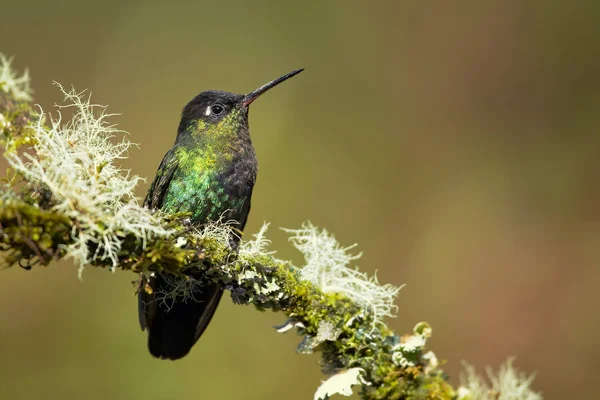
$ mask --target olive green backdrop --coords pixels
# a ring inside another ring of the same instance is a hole
[[[358,242],[365,255],[357,264],[386,282],[407,285],[397,298],[398,316],[389,323],[401,333],[423,319],[433,324],[434,335],[430,343],[455,383],[463,358],[479,367],[499,364],[514,354],[521,370],[539,373],[534,385],[549,399],[593,398],[597,393],[600,323],[600,81],[599,74],[600,6],[556,1],[377,2],[337,1],[206,1],[160,4],[147,1],[2,1],[0,7],[0,52],[16,56],[15,68],[31,67],[36,102],[48,109],[61,98],[52,81],[93,91],[93,100],[122,115],[113,119],[140,146],[124,164],[135,173],[150,178],[174,139],[181,107],[200,90],[212,89],[246,92],[296,67],[307,70],[254,103],[249,120],[260,167],[247,233],[256,231],[263,221],[271,221],[273,227],[297,227],[304,219],[332,230],[343,244]],[[294,354],[299,336],[277,334],[270,326],[283,322],[282,316],[233,305],[226,295],[209,329],[187,358],[177,362],[154,361],[146,351],[146,335],[139,330],[131,274],[87,269],[80,283],[75,266],[65,263],[28,272],[17,268],[0,272],[0,399],[310,399],[321,379],[316,357]],[[276,228],[270,234],[281,257],[299,258]],[[142,197],[149,181],[138,189]]]

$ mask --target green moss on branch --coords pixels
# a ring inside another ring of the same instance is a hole
[[[286,263],[267,255],[238,255],[223,241],[215,238],[199,236],[195,230],[186,228],[184,216],[164,216],[163,223],[173,233],[168,237],[157,237],[145,243],[133,234],[123,232],[118,264],[119,268],[136,272],[163,271],[211,280],[230,290],[232,299],[236,304],[251,304],[260,310],[282,311],[293,322],[304,338],[297,351],[304,353],[321,352],[323,357],[322,368],[327,373],[352,368],[360,368],[368,385],[362,385],[361,391],[364,399],[436,398],[449,399],[453,397],[453,390],[442,373],[424,360],[422,348],[402,349],[401,339],[383,324],[374,324],[373,315],[338,293],[326,293],[300,277],[299,270],[292,268]],[[77,230],[77,223],[35,204],[35,197],[29,197],[27,201],[5,194],[0,203],[0,223],[4,249],[8,252],[4,259],[9,265],[19,265],[28,268],[38,263],[44,265],[66,256],[64,249],[72,240],[72,232]],[[113,268],[109,259],[96,261],[91,265],[104,268]],[[420,330],[407,337],[424,336]],[[404,360],[402,365],[398,364],[397,358]]]

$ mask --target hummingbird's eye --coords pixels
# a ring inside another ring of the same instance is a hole
[[[219,115],[220,114],[224,111],[224,107],[223,105],[219,103],[214,103],[210,108],[211,113],[215,115]]]

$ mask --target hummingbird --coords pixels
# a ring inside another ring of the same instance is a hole
[[[213,90],[202,92],[193,98],[183,109],[174,145],[164,156],[143,204],[150,209],[159,209],[168,213],[190,213],[189,221],[191,225],[200,229],[207,223],[223,219],[232,222],[233,228],[242,233],[247,220],[258,169],[256,156],[249,133],[248,114],[250,104],[270,89],[303,71],[303,69],[297,69],[274,80],[245,95]],[[186,356],[207,327],[220,301],[223,290],[217,283],[203,282],[200,277],[193,299],[185,299],[181,296],[175,297],[171,305],[161,300],[160,295],[169,292],[177,281],[187,279],[164,272],[157,272],[147,276],[143,275],[141,289],[138,294],[138,312],[141,329],[148,331],[148,348],[153,357],[175,360]],[[233,249],[237,248],[240,238],[236,236],[230,239]]]

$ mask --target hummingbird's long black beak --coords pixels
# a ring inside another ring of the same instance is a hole
[[[247,107],[256,99],[261,95],[270,89],[274,87],[288,79],[298,74],[304,70],[303,67],[302,69],[298,69],[288,73],[260,87],[252,92],[245,95],[241,103],[246,107]]]

